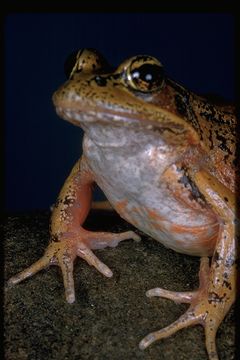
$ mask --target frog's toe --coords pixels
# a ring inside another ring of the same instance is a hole
[[[178,292],[170,291],[165,289],[159,288],[155,288],[147,291],[146,294],[147,297],[152,297],[156,296],[166,298],[172,300],[177,303],[191,303],[192,298],[193,298],[196,293],[195,291],[189,292]]]
[[[148,297],[152,297],[156,296],[166,298],[172,300],[177,303],[190,303],[196,298],[203,292],[204,292],[207,286],[209,277],[209,261],[208,257],[202,257],[201,260],[199,274],[199,289],[195,291],[178,292],[166,290],[167,289],[157,288],[151,289],[146,292],[146,296]]]
[[[74,259],[72,257],[70,252],[69,254],[67,248],[66,251],[62,256],[57,256],[58,261],[58,265],[60,266],[62,273],[64,286],[65,292],[65,297],[68,303],[73,303],[75,300],[75,291],[73,275],[73,263]]]
[[[217,360],[218,358],[216,347],[216,335],[218,327],[228,311],[228,304],[223,302],[223,303],[214,302],[208,286],[209,280],[209,262],[208,258],[202,258],[201,261],[199,276],[200,281],[200,285],[198,290],[190,292],[174,292],[159,288],[152,289],[147,292],[147,297],[157,296],[167,298],[177,302],[189,303],[190,305],[189,309],[177,320],[168,326],[158,331],[151,333],[144,338],[142,340],[139,345],[140,349],[144,349],[154,342],[170,336],[175,333],[180,329],[199,324],[203,326],[205,330],[206,344],[209,360]],[[217,294],[216,297],[218,299]]]
[[[143,350],[154,342],[161,339],[166,338],[177,332],[179,330],[186,327],[194,325],[200,322],[200,318],[199,316],[195,316],[192,312],[188,311],[184,314],[177,320],[168,326],[162,329],[155,332],[153,332],[144,337],[139,344],[139,349]]]
[[[85,230],[83,230],[83,231],[85,242],[91,249],[101,249],[107,247],[116,247],[119,243],[120,242],[125,240],[132,239],[138,243],[141,239],[139,235],[132,231],[128,231],[119,233],[103,232],[93,232]]]
[[[195,307],[191,307],[179,318],[174,322],[168,326],[160,330],[151,333],[144,337],[139,344],[139,347],[142,351],[154,342],[168,337],[172,335],[181,329],[191,326],[195,325],[200,324],[204,327],[206,340],[205,342],[209,360],[218,360],[216,345],[216,334],[219,324],[219,320],[216,314],[209,314],[207,307],[204,307],[203,304],[200,304]]]
[[[91,250],[82,240],[76,239],[65,239],[59,242],[51,242],[46,250],[44,255],[37,261],[27,268],[21,272],[14,276],[9,279],[7,285],[7,289],[15,285],[32,276],[43,269],[51,265],[58,265],[62,272],[63,279],[65,291],[65,296],[68,303],[73,303],[75,300],[75,294],[73,274],[73,267],[75,258],[78,256],[82,258],[87,261],[90,265],[94,266],[97,270],[107,277],[112,277],[112,271],[103,263],[97,258]]]
[[[80,244],[80,245],[77,250],[77,255],[87,261],[89,265],[93,266],[101,273],[105,276],[107,277],[111,277],[113,274],[109,267],[99,260],[91,250],[91,249],[83,244]]]
[[[10,288],[15,285],[28,278],[32,276],[41,270],[45,268],[49,265],[49,258],[45,256],[43,256],[43,257],[21,272],[13,276],[9,279],[7,283],[7,287]]]
[[[57,243],[51,242],[53,243],[50,243],[45,252],[43,256],[38,260],[24,270],[10,278],[7,283],[7,287],[11,287],[15,285],[32,276],[43,269],[47,268],[50,265],[58,265],[59,263],[59,253],[62,249],[62,243]]]
[[[98,259],[91,249],[100,249],[108,246],[113,247],[117,246],[119,242],[128,239],[140,240],[140,237],[132,231],[130,231],[119,233],[91,232],[81,228],[77,233],[67,233],[51,238],[59,240],[57,241],[52,241],[47,248],[44,255],[37,261],[23,271],[9,279],[7,285],[7,289],[18,283],[32,276],[41,270],[51,265],[57,265],[61,268],[65,291],[65,296],[68,303],[73,303],[75,300],[75,294],[73,274],[73,267],[75,258],[80,257],[96,268],[102,274],[107,277],[111,277],[113,274],[110,268]]]

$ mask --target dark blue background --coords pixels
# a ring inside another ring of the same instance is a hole
[[[7,210],[45,209],[49,207],[54,201],[66,177],[81,151],[81,129],[61,120],[55,113],[51,100],[52,93],[64,80],[63,66],[66,56],[77,48],[92,47],[101,51],[111,64],[116,65],[129,56],[140,54],[148,54],[159,58],[170,76],[195,92],[219,94],[229,100],[234,100],[234,22],[232,14],[93,14],[14,14],[6,16],[5,29],[5,97],[6,103],[5,114],[6,196]]]

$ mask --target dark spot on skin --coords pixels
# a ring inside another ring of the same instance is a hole
[[[198,202],[199,204],[204,205],[200,202],[203,201],[205,204],[205,199],[203,195],[200,192],[197,186],[196,185],[187,174],[186,169],[183,168],[182,171],[184,172],[180,179],[179,178],[178,182],[183,184],[190,192],[190,200],[194,200]]]
[[[80,67],[73,72],[75,73],[80,73],[82,70],[83,69],[82,66]],[[72,76],[71,79],[73,76],[72,74]]]
[[[208,300],[209,304],[216,303],[214,304],[218,303],[221,303],[226,296],[226,293],[223,294],[223,296],[219,296],[216,292],[213,292],[209,293],[209,295]]]
[[[232,153],[228,147],[227,144],[226,139],[228,138],[221,135],[216,131],[216,139],[221,143],[218,145],[220,149],[228,153],[228,154],[232,154]]]
[[[151,60],[153,59],[149,56],[145,55],[139,55],[141,56],[137,56],[135,60],[134,61],[134,62],[138,62],[141,61],[146,62],[150,60]]]
[[[53,242],[59,242],[60,241],[57,235],[52,234],[50,240]]]
[[[229,274],[226,272],[224,272],[223,275],[224,278],[227,279],[229,278]]]
[[[212,129],[209,129],[209,134],[208,139],[210,144],[209,147],[211,151],[214,147],[213,138],[213,134]]]
[[[217,268],[220,266],[219,262],[223,261],[223,260],[222,256],[221,258],[218,252],[216,251],[213,256],[212,261],[213,262],[215,262],[216,269]]]
[[[225,262],[225,266],[228,268],[233,266],[235,262],[235,260],[233,256],[231,256],[227,258]]]
[[[227,203],[228,202],[228,198],[226,197],[224,197],[224,199]]]
[[[230,290],[232,289],[231,284],[231,283],[225,280],[224,279],[222,286],[224,286]]]
[[[177,181],[180,183],[184,184],[185,188],[189,183],[189,180],[187,176],[186,175],[182,175],[182,177]]]
[[[179,113],[180,114],[184,116],[187,116],[187,108],[186,104],[182,101],[182,97],[179,95],[175,95],[175,103],[177,110]]]
[[[214,106],[207,101],[203,101],[201,105],[202,105],[202,110],[200,113],[201,116],[207,120],[211,122],[213,122],[219,125],[227,124],[231,125],[231,120],[232,122],[231,115],[233,116],[233,114],[227,112],[221,111],[216,111]],[[228,117],[224,119],[224,115],[228,115]]]
[[[107,82],[107,79],[101,76],[97,75],[94,79],[97,84],[97,85],[102,87],[106,86]]]
[[[193,126],[198,133],[200,137],[201,141],[203,139],[202,132],[202,130],[199,124],[199,122],[195,112],[194,111],[190,100],[192,97],[191,93],[167,77],[166,82],[166,83],[175,89],[178,94],[178,95],[175,96],[175,103],[177,111],[183,116],[184,116],[187,121]]]
[[[54,206],[55,208],[59,208],[58,207],[62,202],[63,201],[59,198],[58,198],[55,203]]]
[[[71,205],[74,201],[74,199],[69,198],[66,196],[63,201],[63,204],[66,205]]]

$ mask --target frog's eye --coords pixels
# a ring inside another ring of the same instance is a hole
[[[86,49],[81,49],[70,54],[66,60],[64,66],[65,73],[68,79],[72,79],[75,73],[81,73],[79,72],[90,73],[100,73],[105,71],[109,71],[111,68],[105,59],[97,50],[89,48],[84,48]]]
[[[164,80],[164,73],[162,64],[156,59],[152,57],[148,56],[138,56],[134,58],[126,69],[126,76],[127,84],[133,89],[137,91],[144,92],[152,92],[158,90],[163,86]]]

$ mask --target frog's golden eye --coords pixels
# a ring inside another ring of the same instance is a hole
[[[163,86],[164,80],[164,73],[162,64],[156,59],[152,57],[148,56],[138,56],[134,58],[126,69],[126,79],[128,86],[137,91],[144,92],[151,92],[159,90]]]

